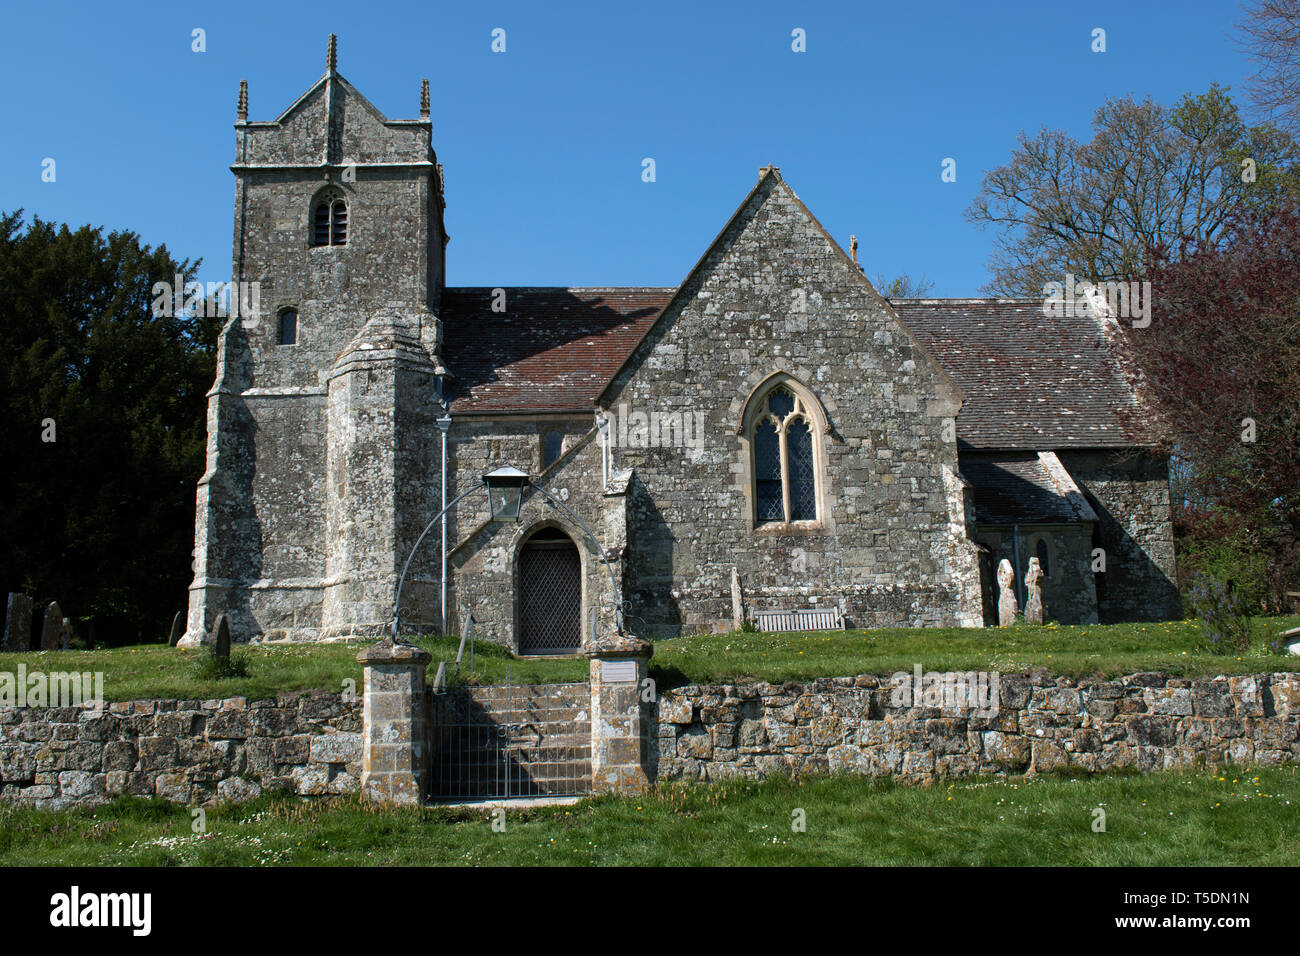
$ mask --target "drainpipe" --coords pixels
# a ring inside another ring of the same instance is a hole
[[[609,458],[609,420],[598,407],[595,413],[597,427],[601,437],[602,463],[602,490],[608,490],[610,465]]]
[[[447,574],[447,551],[448,531],[446,510],[447,506],[447,485],[448,467],[447,463],[448,435],[452,420],[448,410],[436,420],[441,432],[441,480],[440,484],[441,506],[444,510],[441,520],[440,600],[441,634],[447,635],[447,591],[448,587]]]

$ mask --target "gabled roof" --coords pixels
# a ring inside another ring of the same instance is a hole
[[[1122,379],[1097,321],[1089,316],[1047,318],[1040,299],[891,299],[896,313],[928,346],[930,351],[959,383],[969,398],[957,418],[958,440],[973,448],[1039,449],[1129,447],[1118,411],[1134,404],[1134,396]]]
[[[237,158],[232,170],[356,165],[360,166],[427,167],[437,163],[431,148],[431,125],[427,111],[427,85],[422,85],[421,116],[420,120],[390,120],[337,70],[335,38],[331,36],[326,72],[273,121],[248,120],[247,84],[242,82],[236,125],[237,137]],[[394,135],[376,135],[380,131]]]
[[[1040,300],[974,299],[892,300],[894,311],[968,396],[957,420],[958,437],[965,448],[1039,449],[1128,447],[1117,410],[1134,402],[1105,346],[1099,326],[1089,318],[1045,319]],[[441,311],[445,332],[444,359],[455,377],[452,393],[455,411],[468,413],[550,411],[588,412],[676,293],[672,288],[506,288],[507,311],[493,313],[491,288],[448,288],[443,293]]]
[[[973,499],[976,523],[983,525],[1042,524],[1075,523],[1082,517],[1055,485],[1049,470],[1035,453],[1015,453],[993,456],[961,457],[960,472],[973,485]]]
[[[1089,315],[1047,319],[1040,299],[882,299],[919,351],[934,361],[942,379],[964,403],[957,419],[957,438],[964,449],[1128,448],[1119,412],[1135,402],[1110,353],[1099,323]],[[451,395],[455,411],[465,413],[591,412],[662,316],[680,296],[689,294],[714,252],[760,189],[784,187],[855,273],[862,274],[773,168],[768,168],[679,288],[507,288],[505,312],[492,312],[492,288],[447,288],[443,293],[440,311],[446,338],[443,354],[454,380]]]
[[[440,313],[444,330],[443,360],[453,375],[449,392],[455,413],[569,412],[592,413],[598,396],[675,293],[673,288],[504,288],[506,311],[493,312],[493,288],[446,288],[441,295]]]
[[[284,125],[306,103],[320,90],[324,89],[332,80],[344,89],[349,97],[353,98],[380,123],[387,124],[395,123],[406,124],[413,122],[408,120],[390,120],[337,70],[327,70],[321,78],[291,104],[273,121],[261,121],[249,123],[248,125]]]
[[[935,371],[941,387],[948,390],[951,398],[958,404],[963,398],[960,385],[927,350],[926,344],[915,335],[891,308],[890,300],[880,296],[862,271],[830,234],[781,176],[778,167],[770,165],[760,169],[759,179],[702,255],[661,311],[668,312],[671,304],[681,296],[694,294],[716,252],[723,248],[732,229],[741,219],[748,206],[765,191],[768,197],[773,189],[784,189],[802,212],[840,258],[851,274],[860,279],[864,287],[879,299],[885,310],[894,320],[900,332],[907,336],[918,353],[928,359]],[[616,372],[622,372],[633,357],[630,351]],[[644,332],[642,338],[648,337],[653,327],[653,322]],[[609,388],[607,384],[601,395]]]

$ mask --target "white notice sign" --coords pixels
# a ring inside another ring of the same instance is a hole
[[[622,682],[634,682],[636,678],[636,662],[631,660],[622,660],[618,661],[605,661],[602,665],[602,676],[605,683]]]

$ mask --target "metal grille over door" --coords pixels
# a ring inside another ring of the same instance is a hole
[[[519,579],[520,654],[552,654],[575,653],[581,648],[581,563],[577,549],[573,542],[561,533],[543,531],[526,543],[520,554]]]

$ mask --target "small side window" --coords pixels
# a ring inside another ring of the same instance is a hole
[[[558,430],[550,430],[543,435],[543,468],[547,468],[561,457],[563,446],[563,433]]]
[[[1036,545],[1035,552],[1039,562],[1044,578],[1051,579],[1051,570],[1049,558],[1049,547],[1047,542],[1044,538],[1039,538]]]
[[[297,345],[298,323],[298,315],[296,310],[286,309],[279,313],[278,330],[278,345]]]

